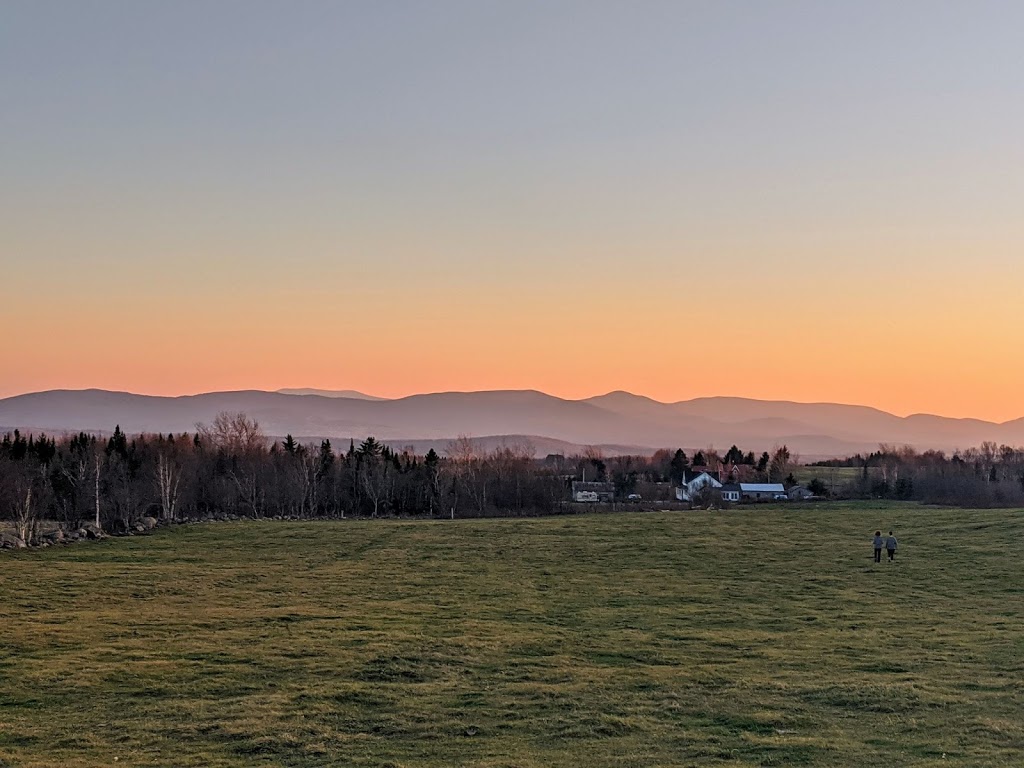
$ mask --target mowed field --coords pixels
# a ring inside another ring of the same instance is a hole
[[[834,487],[836,491],[840,491],[852,483],[855,483],[863,477],[863,469],[858,467],[828,467],[806,466],[796,466],[792,468],[791,473],[799,484],[806,484],[817,478],[825,484],[826,488]],[[869,478],[873,480],[881,478],[881,473],[877,467],[870,467],[868,473]]]
[[[716,513],[638,513],[521,520],[439,521],[240,522],[177,527],[150,535],[41,551],[0,553],[0,766],[474,766],[490,768],[565,766],[1019,766],[1024,764],[1024,512],[964,511],[878,504],[745,509]],[[895,565],[872,563],[869,534],[895,526],[902,547]]]

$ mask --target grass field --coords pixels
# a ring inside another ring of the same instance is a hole
[[[836,492],[841,492],[851,484],[861,479],[863,475],[863,469],[858,467],[829,467],[807,466],[793,466],[791,473],[799,484],[807,484],[816,478],[822,481],[828,489],[834,488]],[[877,467],[870,467],[869,472],[869,478],[875,479],[880,478],[880,472]]]
[[[0,556],[0,766],[474,766],[483,767],[740,765],[747,766],[1019,766],[1024,764],[1024,512],[958,511],[887,505],[838,505],[709,513],[650,513],[519,520],[411,522],[378,521],[227,523],[164,529],[152,535]],[[897,564],[872,564],[869,534],[894,526],[902,542]]]

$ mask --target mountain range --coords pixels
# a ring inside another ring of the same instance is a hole
[[[531,443],[538,454],[575,452],[586,446],[600,447],[606,454],[647,452],[660,448],[726,448],[733,444],[756,453],[782,443],[806,460],[870,451],[885,443],[951,451],[978,445],[986,440],[1015,445],[1024,444],[1024,418],[1002,423],[921,414],[901,417],[867,406],[710,397],[667,403],[621,391],[579,400],[564,399],[531,390],[432,393],[387,400],[352,391],[307,390],[214,392],[173,398],[90,389],[45,391],[0,399],[0,432],[16,428],[53,433],[85,431],[110,432],[117,424],[127,433],[193,431],[199,422],[211,422],[220,411],[243,411],[257,420],[270,436],[290,434],[304,440],[359,441],[370,434],[392,445],[443,449],[455,436],[468,435],[488,446],[506,442]]]

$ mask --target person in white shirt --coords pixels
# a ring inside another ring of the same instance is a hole
[[[898,546],[898,542],[892,531],[890,531],[886,540],[885,544],[888,556],[888,561],[892,563]]]
[[[884,542],[880,531],[876,531],[874,535],[873,546],[874,544],[874,562],[878,563],[881,562],[881,554]]]

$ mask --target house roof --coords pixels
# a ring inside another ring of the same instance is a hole
[[[743,492],[758,493],[785,493],[785,487],[780,483],[741,483],[740,488]]]
[[[720,482],[721,476],[719,471],[710,469],[702,466],[691,468],[684,469],[683,483],[687,484],[698,478],[703,474],[707,474],[712,478]]]
[[[684,485],[691,487],[711,484],[714,487],[721,487],[721,482],[716,473],[708,472],[700,472],[685,480]]]
[[[725,466],[723,472],[723,476],[731,478],[738,482],[741,482],[749,478],[754,474],[755,470],[754,466],[743,464],[731,464]]]

